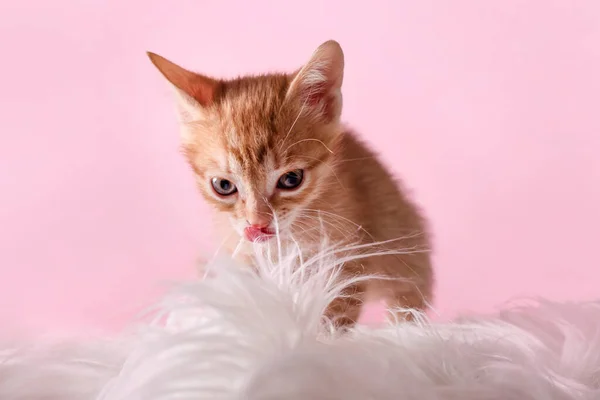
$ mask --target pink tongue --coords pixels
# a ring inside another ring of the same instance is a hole
[[[247,227],[244,232],[247,240],[252,241],[259,241],[267,239],[270,235],[270,232],[264,228],[252,227]]]

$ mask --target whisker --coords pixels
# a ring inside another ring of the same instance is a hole
[[[292,229],[298,228],[299,232],[300,235],[307,236],[311,240],[317,240],[319,236],[315,231],[315,227],[305,227],[301,224],[295,221],[291,226]],[[293,236],[292,235],[292,239],[295,240]]]
[[[382,246],[382,245],[412,238],[422,235],[422,233],[417,233],[410,235],[406,235],[384,241],[376,241],[372,235],[359,225],[346,218],[336,214],[321,210],[305,209],[302,211],[317,213],[322,220],[322,214],[342,219],[358,227],[358,229],[366,233],[374,242],[354,247],[348,247],[345,249],[339,249],[339,252],[366,249],[370,247],[377,248]],[[419,246],[412,246],[412,247],[403,249],[402,252],[391,251],[390,255],[395,255],[397,260],[403,263],[406,267],[408,269],[415,274],[417,273],[403,258],[399,257],[402,254],[422,253],[429,250],[425,248],[419,248]]]
[[[339,184],[347,193],[348,189],[343,185],[336,172],[334,166],[331,166],[325,163],[324,162],[324,161],[319,159],[315,157],[307,156],[303,155],[299,155],[298,158],[305,158],[315,160],[326,166],[331,173],[332,173]]]
[[[342,159],[337,162],[343,163],[344,162],[360,161],[376,159],[376,157],[372,156],[368,157],[363,157],[346,159]]]
[[[244,238],[240,238],[240,239],[234,250],[231,257],[235,259],[240,250],[244,243]]]
[[[307,225],[317,228],[317,226],[312,224],[315,220],[318,221],[320,227],[323,232],[327,232],[323,224],[326,224],[332,228],[336,230],[345,236],[351,232],[348,230],[344,231],[344,226],[340,223],[336,221],[331,221],[325,220],[319,216],[318,217],[307,213],[300,212],[296,218],[302,221]]]
[[[308,97],[304,100],[304,101],[297,116],[296,117],[287,133],[283,140],[280,143],[278,150],[281,150],[281,148],[292,131],[298,121],[304,110],[307,103]]]
[[[304,218],[306,219],[317,218],[321,226],[322,231],[326,233],[326,229],[323,227],[323,223],[324,223],[337,230],[341,234],[345,237],[356,234],[356,230],[344,229],[343,225],[341,225],[341,222],[337,222],[338,224],[337,226],[333,221],[329,221],[325,219],[320,216],[318,217],[314,217],[307,213],[300,213],[298,218]],[[307,224],[311,221],[306,221]]]
[[[320,242],[320,238],[324,235],[322,230],[320,230],[318,226],[310,225],[303,221],[295,221],[292,225],[297,227],[300,235],[307,235],[310,239],[314,239],[316,242]]]
[[[281,141],[278,150],[280,150],[284,143],[287,138],[292,131],[299,119],[306,107],[309,98],[311,98],[314,93],[316,89],[312,88],[308,94],[305,98],[297,115],[291,126],[283,140]],[[278,110],[280,114],[283,107]]]
[[[282,258],[281,237],[278,219],[276,213],[274,209],[271,205],[267,198],[263,196],[263,199],[271,211],[272,213],[273,219],[275,226],[276,236],[278,251],[278,259],[281,260]]]
[[[283,152],[284,153],[285,153],[292,147],[297,144],[304,142],[311,141],[315,141],[323,145],[326,149],[328,151],[332,154],[334,154],[334,152],[322,141],[318,139],[314,138],[305,138],[307,139],[302,139],[292,144],[286,148]]]
[[[337,214],[322,210],[309,209],[305,209],[302,211],[315,212],[321,214],[321,213],[326,215],[329,216],[341,219],[355,226],[360,230],[367,234],[371,240],[376,241],[376,240],[367,230],[362,227],[362,225],[358,224],[351,220],[347,218]]]

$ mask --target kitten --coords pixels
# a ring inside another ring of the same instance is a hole
[[[216,219],[227,249],[233,254],[242,242],[242,254],[255,240],[267,244],[273,241],[276,227],[283,241],[292,237],[306,248],[320,245],[322,231],[334,241],[366,244],[385,241],[378,249],[408,250],[398,254],[374,256],[345,264],[343,273],[349,276],[376,274],[391,278],[358,282],[348,290],[349,296],[336,299],[326,313],[339,326],[355,324],[366,296],[384,298],[391,307],[425,309],[431,297],[433,276],[424,219],[376,156],[348,129],[341,124],[344,55],[338,42],[329,41],[322,44],[303,67],[291,74],[278,73],[222,80],[191,72],[156,54],[148,53],[152,62],[173,86],[177,94],[183,151],[196,176],[198,186],[205,199],[216,207]]]

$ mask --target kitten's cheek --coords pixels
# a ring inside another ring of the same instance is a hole
[[[235,216],[231,215],[229,217],[229,221],[233,230],[239,235],[241,236],[244,234],[245,222],[241,220]]]
[[[221,198],[217,198],[214,194],[210,193],[202,192],[205,202],[209,205],[213,207],[217,211],[225,213],[235,213],[235,201],[225,201]]]

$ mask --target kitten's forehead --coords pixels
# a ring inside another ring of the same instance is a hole
[[[260,164],[264,163],[268,150],[273,148],[280,130],[281,110],[289,83],[287,75],[269,75],[241,79],[226,82],[219,103],[219,110],[222,134],[227,151],[235,156],[240,164]]]
[[[220,154],[219,158],[225,166],[224,171],[228,171],[238,178],[244,178],[250,182],[271,180],[270,173],[288,168],[305,168],[297,163],[306,164],[308,160],[321,161],[319,153],[324,145],[320,139],[305,138],[306,126],[298,117],[301,110],[295,102],[286,102],[286,97],[289,86],[289,76],[276,74],[256,77],[244,78],[223,82],[223,88],[212,112],[208,116],[210,123],[206,130],[214,140]],[[206,146],[206,142],[201,142],[204,147],[202,153],[205,158],[217,158],[215,146]],[[311,135],[316,131],[310,130]]]
[[[226,161],[228,168],[236,179],[236,183],[242,186],[241,191],[244,196],[251,192],[264,193],[269,192],[271,187],[275,186],[277,175],[277,171],[272,154],[267,155],[262,163],[246,163],[240,162],[239,158],[233,154],[229,154]]]

